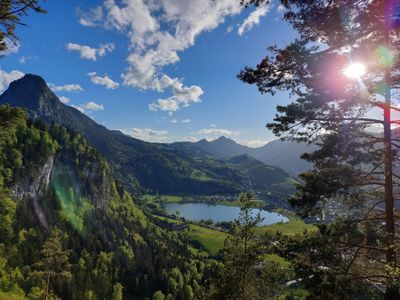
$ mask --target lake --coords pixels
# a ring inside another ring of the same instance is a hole
[[[204,203],[165,203],[163,205],[167,213],[170,215],[175,214],[178,210],[180,218],[181,216],[189,220],[196,221],[212,219],[215,222],[228,221],[232,221],[238,218],[240,210],[240,208],[235,206],[216,205],[212,205]],[[281,222],[285,222],[289,221],[286,217],[278,213],[274,212],[270,212],[265,210],[260,211],[263,220],[261,224],[262,226],[269,225]],[[260,210],[256,209],[253,213],[257,213]]]

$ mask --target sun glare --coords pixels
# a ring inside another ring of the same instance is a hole
[[[343,74],[347,77],[353,79],[358,79],[362,77],[366,72],[366,68],[364,64],[360,63],[352,63],[346,67],[343,71]]]

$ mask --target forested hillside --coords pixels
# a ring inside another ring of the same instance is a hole
[[[122,293],[127,296],[150,297],[155,293],[175,296],[167,299],[191,299],[195,293],[198,300],[203,296],[203,274],[208,268],[202,260],[194,257],[187,245],[183,244],[174,233],[169,233],[154,225],[141,209],[137,207],[129,194],[112,178],[109,166],[96,150],[89,146],[82,136],[57,125],[51,126],[29,122],[23,110],[0,105],[0,193],[2,200],[0,204],[0,299],[44,299],[47,292],[54,297],[64,299],[122,299]]]

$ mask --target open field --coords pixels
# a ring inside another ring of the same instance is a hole
[[[185,233],[186,238],[191,242],[191,244],[204,250],[208,252],[213,255],[217,254],[223,247],[225,239],[228,237],[228,234],[223,232],[211,229],[204,227],[198,225],[190,224],[188,229]]]
[[[262,235],[268,232],[268,233],[272,233],[281,232],[282,234],[292,236],[297,234],[301,234],[306,230],[311,231],[316,230],[315,226],[311,224],[306,224],[303,220],[299,219],[293,219],[288,222],[282,223],[278,223],[267,226],[265,226],[257,228],[256,233],[261,236]]]

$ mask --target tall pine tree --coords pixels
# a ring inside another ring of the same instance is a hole
[[[400,88],[400,62],[398,58],[400,46],[399,7],[398,1],[376,0],[367,1],[351,0],[292,0],[283,2],[287,8],[283,18],[298,32],[298,38],[283,48],[273,45],[268,50],[268,55],[254,68],[247,67],[238,76],[244,82],[257,85],[260,92],[274,94],[278,91],[289,91],[295,101],[287,106],[278,106],[275,121],[267,125],[278,137],[318,144],[319,150],[303,156],[315,165],[313,170],[301,175],[302,182],[291,202],[302,209],[304,215],[323,215],[334,206],[333,224],[321,226],[319,232],[298,241],[286,242],[288,247],[299,252],[286,251],[297,263],[297,272],[313,291],[313,299],[320,297],[336,299],[352,298],[361,293],[357,288],[366,285],[377,290],[384,287],[385,299],[399,299],[399,268],[396,254],[398,246],[394,200],[399,194],[400,176],[391,170],[398,158],[397,150],[400,146],[400,140],[394,133],[397,120],[391,120],[391,112],[398,111],[397,104],[393,102]],[[250,0],[243,3],[259,5],[267,0]]]

